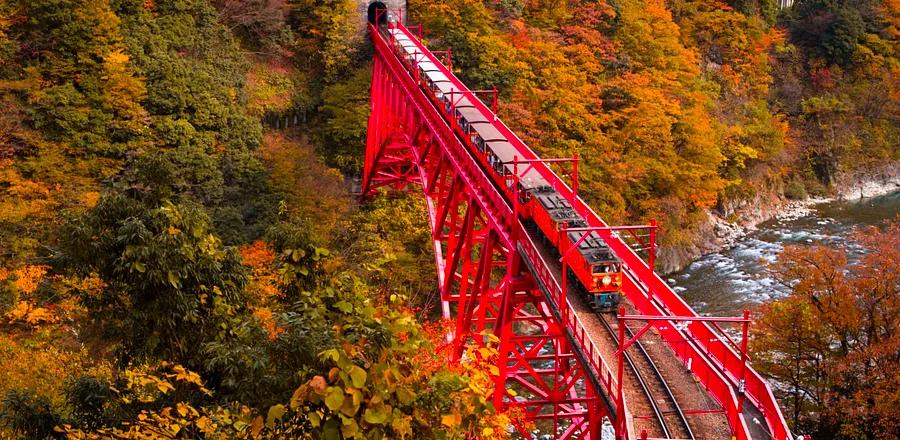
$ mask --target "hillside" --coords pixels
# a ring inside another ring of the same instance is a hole
[[[0,370],[0,437],[118,436],[339,438],[365,432],[373,436],[426,438],[504,437],[514,414],[497,413],[489,401],[491,346],[467,355],[465,362],[447,366],[443,324],[434,320],[438,302],[429,227],[420,198],[394,193],[362,205],[350,195],[348,181],[360,175],[365,147],[371,51],[359,31],[356,2],[345,0],[0,0]],[[876,178],[899,159],[900,3],[894,0],[799,1],[791,10],[778,11],[775,0],[741,0],[730,3],[686,0],[530,1],[410,0],[410,20],[423,24],[430,47],[452,47],[454,71],[473,88],[499,88],[501,117],[544,157],[581,156],[581,192],[610,224],[639,223],[656,217],[663,226],[663,269],[675,268],[707,247],[710,211],[730,222],[743,222],[784,199],[826,194],[851,181]]]

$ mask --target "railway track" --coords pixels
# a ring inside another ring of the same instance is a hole
[[[666,439],[694,439],[694,435],[688,422],[668,384],[663,377],[655,363],[639,341],[637,341],[632,345],[638,353],[637,362],[627,349],[624,353],[624,359],[650,404],[652,412],[660,429],[659,433]],[[599,314],[601,322],[611,338],[617,341],[618,335],[610,323],[610,316]],[[633,334],[629,327],[625,324],[625,331],[626,337],[631,338]],[[660,399],[664,400],[666,409],[660,403]]]

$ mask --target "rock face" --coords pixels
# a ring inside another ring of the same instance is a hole
[[[377,8],[383,8],[395,16],[399,14],[402,22],[406,24],[406,12],[407,2],[404,0],[380,0],[376,1],[368,0],[357,0],[357,8],[359,20],[358,22],[359,32],[363,34],[366,32],[366,27],[367,23],[370,19],[370,12]],[[374,18],[374,12],[371,17]]]

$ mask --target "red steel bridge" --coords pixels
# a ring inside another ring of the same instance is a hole
[[[640,426],[650,416],[629,410],[637,401],[624,396],[622,388],[632,375],[623,375],[624,346],[634,345],[639,338],[652,336],[684,372],[715,407],[700,410],[678,409],[684,421],[687,415],[713,414],[727,421],[724,438],[791,440],[791,435],[767,382],[747,364],[746,349],[747,316],[732,318],[701,318],[652,270],[652,248],[649,265],[624,239],[635,227],[609,227],[577,194],[577,157],[573,184],[567,184],[549,165],[553,160],[540,159],[491,109],[451,73],[449,52],[432,52],[422,43],[420,34],[399,23],[381,19],[387,15],[382,9],[368,25],[375,56],[362,195],[373,196],[383,187],[398,190],[420,189],[424,195],[432,231],[435,260],[444,316],[456,323],[452,340],[457,360],[471,344],[486,344],[491,333],[499,340],[494,404],[500,408],[517,408],[526,421],[515,427],[523,438],[598,438],[635,439],[649,436]],[[589,225],[582,230],[596,231],[623,263],[622,295],[631,315],[609,316],[618,326],[619,336],[599,330],[597,314],[585,309],[563,276],[565,259],[548,252],[535,232],[522,221],[518,199],[496,181],[459,133],[456,121],[428,95],[412,63],[432,62],[460,94],[468,96],[478,110],[516,148],[516,165],[524,172],[534,170],[566,198]],[[719,326],[720,321],[738,322],[744,329],[742,345],[736,345]],[[416,57],[411,62],[396,49],[395,38],[413,41]],[[668,438],[694,438],[686,423],[681,437],[665,429],[653,436]],[[660,410],[651,402],[661,422],[673,410]],[[612,339],[613,353],[600,347]],[[661,381],[669,367],[657,373]],[[627,327],[629,321],[643,327]],[[709,434],[697,438],[721,438]]]

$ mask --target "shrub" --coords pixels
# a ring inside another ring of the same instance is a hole
[[[54,432],[54,428],[61,423],[61,419],[52,409],[49,401],[46,397],[34,395],[32,391],[16,390],[11,390],[4,396],[0,410],[0,425],[10,430],[20,438],[31,439],[62,438],[59,434]]]
[[[787,183],[784,189],[784,194],[788,199],[795,200],[802,200],[807,198],[807,194],[806,189],[803,183],[796,180],[794,180]]]
[[[70,407],[74,424],[82,428],[93,429],[101,427],[108,421],[107,404],[114,396],[109,384],[105,379],[88,376],[82,376],[69,383],[65,392],[66,400]]]

